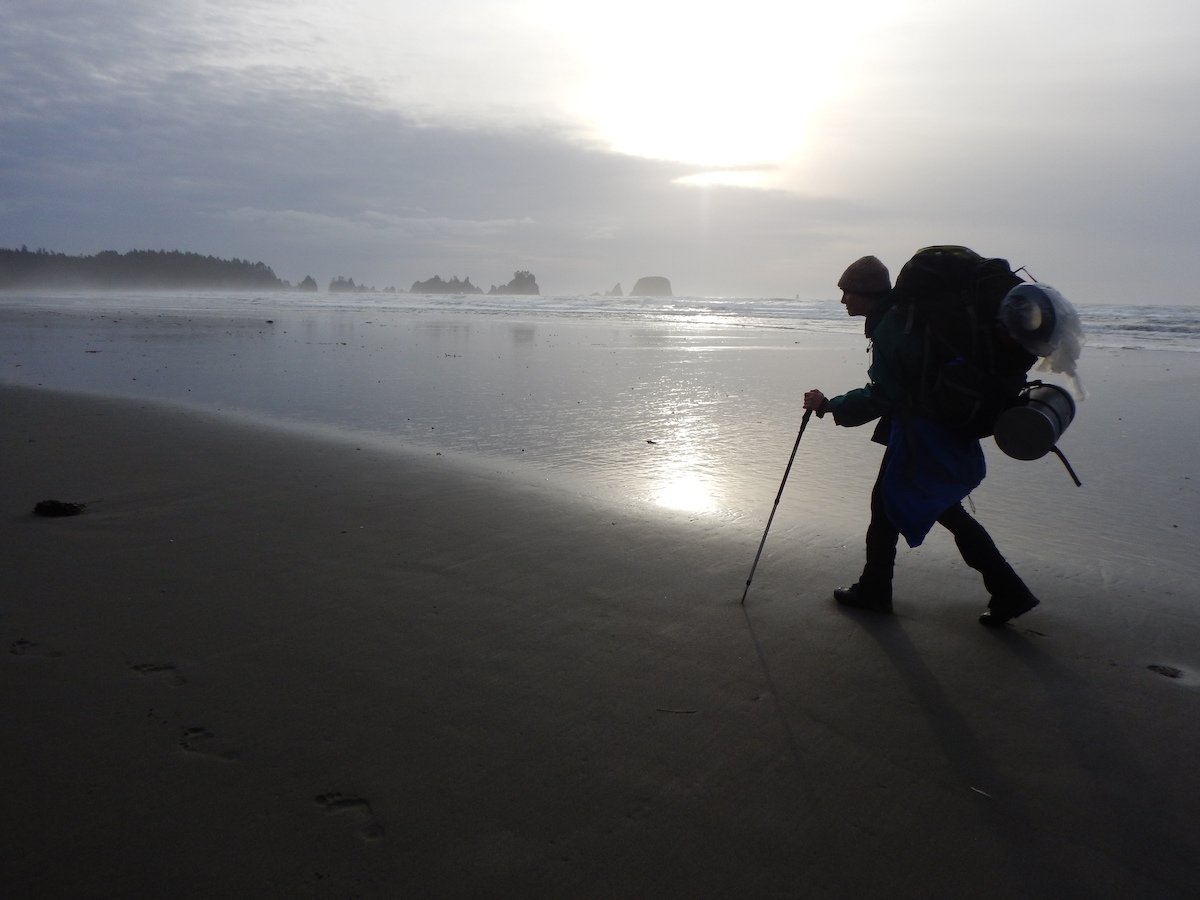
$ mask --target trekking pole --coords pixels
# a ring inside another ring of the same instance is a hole
[[[812,414],[812,410],[808,409],[804,413],[797,437],[786,468],[761,540],[740,602],[743,607],[756,568],[762,553],[767,537],[770,528],[793,464],[801,438]]]

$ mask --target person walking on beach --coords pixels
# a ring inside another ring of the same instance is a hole
[[[998,627],[1040,603],[1001,554],[984,527],[963,508],[962,501],[984,479],[985,463],[979,441],[956,432],[951,428],[910,413],[906,385],[913,384],[922,362],[922,342],[906,334],[903,316],[890,304],[891,280],[887,267],[875,256],[864,256],[848,266],[838,283],[848,316],[865,316],[865,332],[872,356],[867,385],[828,399],[818,388],[805,392],[802,406],[822,417],[829,412],[837,425],[852,427],[878,420],[871,440],[887,446],[871,495],[865,564],[857,583],[833,591],[839,604],[886,614],[892,613],[892,578],[899,535],[903,533],[910,546],[919,546],[935,522],[950,530],[965,563],[980,573],[991,600],[979,620],[984,625]]]

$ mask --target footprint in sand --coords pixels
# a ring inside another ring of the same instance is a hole
[[[14,655],[24,656],[54,658],[63,656],[62,652],[56,651],[46,650],[35,642],[23,638],[15,641],[10,645],[10,653]]]
[[[186,678],[180,674],[174,665],[165,663],[143,663],[130,666],[131,670],[145,676],[157,675],[165,678],[172,685],[179,686],[187,683]]]
[[[385,830],[381,823],[375,817],[369,802],[361,797],[334,792],[316,795],[315,801],[327,814],[353,813],[362,820],[358,830],[360,836],[367,841],[378,841],[383,839]]]
[[[1146,666],[1149,670],[1168,678],[1177,679],[1184,677],[1184,671],[1174,666],[1162,664],[1153,664]]]
[[[184,751],[225,761],[234,761],[240,758],[240,751],[230,747],[216,737],[212,732],[200,725],[183,729],[179,744]]]

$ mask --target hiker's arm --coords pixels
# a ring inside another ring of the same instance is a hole
[[[823,417],[827,412],[832,413],[835,423],[839,425],[851,427],[864,424],[878,418],[889,410],[889,406],[880,400],[875,384],[868,384],[864,388],[853,390],[833,398],[827,398],[820,390],[814,389],[804,393],[804,408],[816,412],[819,417]]]
[[[881,396],[877,385],[870,383],[862,388],[851,390],[839,396],[828,399],[825,410],[831,413],[836,424],[840,426],[855,427],[877,419],[889,411],[891,407]]]

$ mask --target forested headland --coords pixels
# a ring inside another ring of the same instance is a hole
[[[124,253],[105,251],[89,256],[71,256],[42,249],[31,251],[24,246],[19,249],[0,248],[0,289],[106,289],[277,289],[291,286],[264,263],[237,259],[225,260],[189,252],[134,250]]]

